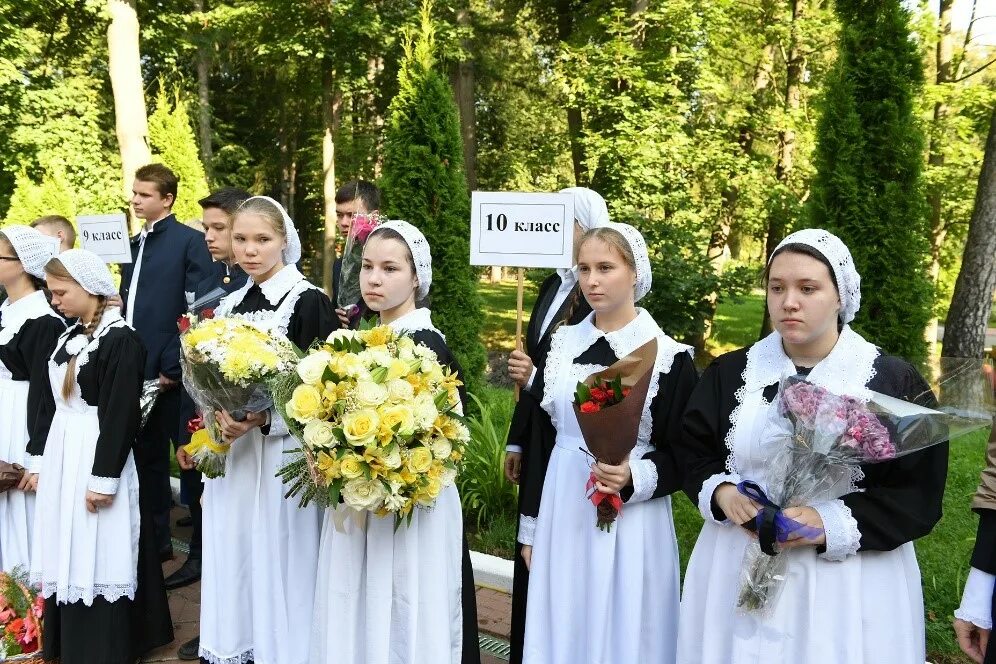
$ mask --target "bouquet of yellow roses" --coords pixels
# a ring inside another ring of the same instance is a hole
[[[214,419],[215,410],[227,410],[237,421],[245,419],[247,412],[258,412],[272,405],[267,382],[281,373],[292,369],[298,357],[293,344],[285,337],[274,335],[240,319],[204,317],[199,319],[189,314],[180,319],[181,362],[183,370],[183,384],[201,412],[205,425],[184,449],[194,458],[199,470],[209,477],[223,477],[228,446],[222,443]]]
[[[314,501],[333,508],[341,502],[358,511],[370,511],[380,516],[395,515],[395,528],[412,519],[414,507],[430,507],[445,487],[453,486],[470,432],[453,411],[459,407],[458,377],[440,364],[434,352],[405,335],[396,333],[384,325],[365,330],[337,330],[326,341],[316,344],[293,371],[274,383],[274,401],[301,447],[279,473],[290,487],[287,496],[301,495],[302,506]]]

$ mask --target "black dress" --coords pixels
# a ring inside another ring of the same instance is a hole
[[[462,664],[480,664],[480,652],[478,646],[478,632],[476,594],[473,572],[466,536],[464,531],[462,546],[462,599],[463,639]],[[462,383],[464,379],[462,369],[440,334],[433,330],[417,330],[411,334],[415,342],[424,345],[435,352],[441,365],[448,367],[460,377]],[[465,386],[461,385],[458,389],[462,405],[466,408],[467,398]]]
[[[130,664],[143,653],[173,641],[173,629],[150,514],[141,508],[137,548],[137,582],[133,601],[125,597],[110,601],[99,594],[88,607],[83,600],[66,603],[54,593],[45,601],[44,655],[46,659],[61,658],[62,664],[91,664],[98,662],[109,664]],[[115,497],[115,502],[128,500],[123,473],[130,467],[134,473],[133,455],[139,423],[139,401],[145,361],[145,350],[136,332],[122,323],[116,309],[109,309],[94,337],[98,341],[84,362],[77,354],[84,338],[82,325],[74,326],[63,335],[51,362],[52,366],[65,367],[75,355],[79,364],[76,386],[83,403],[95,408],[99,431],[90,476],[102,482],[122,483],[122,490]],[[45,457],[39,479],[39,520],[48,519],[53,530],[60,515],[49,515],[42,509],[49,458]],[[60,385],[52,385],[53,391],[62,391]],[[114,546],[128,546],[118,541]],[[137,474],[130,478],[137,483]]]
[[[541,285],[526,330],[526,350],[536,369],[536,378],[530,388],[521,390],[513,414],[506,444],[520,447],[522,452],[518,500],[518,514],[533,518],[537,517],[540,495],[535,491],[542,483],[554,444],[555,434],[549,416],[540,406],[542,395],[542,377],[553,332],[562,324],[573,325],[584,319],[591,311],[590,305],[580,292],[579,285],[575,284],[545,330],[541,328],[561,284],[561,277],[556,272],[545,279]],[[528,583],[528,570],[521,555],[521,544],[516,540],[515,548],[510,641],[510,664],[519,664],[522,660],[522,646],[524,637]]]

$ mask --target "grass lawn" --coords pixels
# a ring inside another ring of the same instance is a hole
[[[932,664],[958,664],[970,662],[960,652],[954,640],[950,625],[962,591],[974,542],[977,520],[969,505],[984,464],[987,431],[954,442],[950,455],[948,479],[944,500],[944,516],[932,534],[915,543],[921,569],[926,609],[927,643]],[[708,351],[715,356],[757,340],[763,305],[763,292],[758,290],[745,297],[720,303],[716,317],[715,332],[708,345]],[[506,281],[500,284],[480,284],[485,303],[486,327],[484,338],[490,351],[511,349],[514,339],[515,313],[515,283]],[[697,510],[682,493],[671,497],[683,572],[702,523]],[[475,543],[498,554],[510,552],[514,535],[514,519],[500,519],[490,529],[474,534]],[[536,291],[527,281],[526,317]],[[489,394],[490,399],[501,399],[499,394]]]
[[[495,284],[479,281],[478,290],[483,301],[484,324],[482,334],[482,341],[489,352],[500,351],[509,352],[515,348],[517,286],[515,280],[506,280]],[[524,283],[523,318],[523,336],[537,293],[538,285],[527,278]]]

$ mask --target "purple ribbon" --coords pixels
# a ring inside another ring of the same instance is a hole
[[[742,494],[750,498],[762,506],[754,521],[743,525],[749,529],[757,532],[761,550],[769,556],[777,555],[778,551],[775,547],[775,543],[785,543],[793,533],[804,539],[813,539],[822,534],[823,530],[803,524],[785,516],[782,512],[782,508],[769,499],[762,488],[754,481],[742,481],[737,486],[737,490]]]

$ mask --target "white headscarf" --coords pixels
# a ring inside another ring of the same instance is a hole
[[[605,200],[593,190],[583,187],[572,187],[563,189],[559,192],[572,194],[574,199],[575,218],[585,231],[604,226],[610,223],[609,214]]]
[[[790,244],[804,244],[817,250],[830,264],[836,281],[841,303],[839,318],[845,324],[851,323],[860,307],[861,294],[860,287],[860,276],[856,269],[851,253],[845,244],[836,236],[826,230],[818,229],[804,229],[791,234],[781,241],[772,254],[772,259],[783,246]]]
[[[103,259],[92,252],[82,249],[71,249],[61,253],[57,257],[75,281],[85,290],[93,295],[109,297],[117,293],[111,273]]]
[[[384,229],[392,229],[402,236],[412,255],[418,286],[416,293],[416,301],[424,300],[429,292],[432,280],[432,261],[429,243],[420,230],[408,222],[401,220],[389,220],[379,224],[371,233],[371,236]]]
[[[259,195],[250,197],[246,202],[256,199],[266,200],[276,207],[283,219],[285,228],[286,242],[286,246],[282,253],[283,262],[287,265],[293,265],[300,261],[302,254],[302,247],[299,235],[295,225],[282,205],[271,197]]]
[[[0,230],[10,243],[19,258],[25,272],[42,280],[45,276],[44,268],[51,258],[59,253],[59,240],[45,235],[33,228],[22,225],[13,225],[4,227]]]
[[[635,297],[634,301],[637,302],[650,292],[652,284],[652,272],[647,244],[641,233],[634,227],[625,223],[610,222],[607,226],[612,229],[618,231],[628,243],[635,259],[636,274]]]

